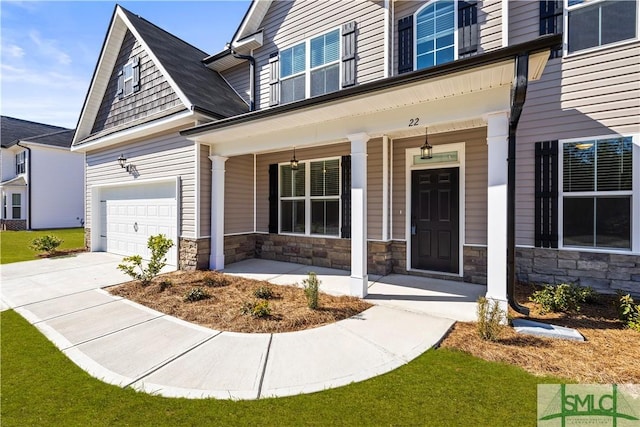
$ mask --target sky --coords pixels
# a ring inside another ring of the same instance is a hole
[[[11,117],[70,128],[75,128],[110,22],[116,3],[112,1],[24,1],[0,0],[0,114]],[[120,1],[120,5],[209,54],[220,52],[233,35],[250,4],[248,0],[202,1]]]

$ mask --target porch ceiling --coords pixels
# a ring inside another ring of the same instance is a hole
[[[343,142],[349,134],[364,132],[373,138],[383,135],[402,137],[424,134],[424,127],[429,126],[429,133],[439,133],[486,125],[483,115],[497,111],[510,111],[510,91],[514,75],[514,59],[507,59],[502,61],[431,78],[417,80],[403,85],[368,92],[289,110],[281,113],[225,125],[190,137],[198,142],[211,145],[216,154],[226,156],[271,151],[288,147]],[[546,62],[548,51],[530,55],[529,80],[538,80]],[[411,119],[419,119],[417,126],[409,126]]]

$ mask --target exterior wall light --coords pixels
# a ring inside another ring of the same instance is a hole
[[[295,153],[295,147],[294,145],[293,152],[293,156],[291,160],[290,161],[290,166],[292,170],[298,170],[299,162],[296,158]]]
[[[427,128],[425,128],[425,140],[423,145],[421,146],[420,151],[420,155],[422,160],[431,159],[433,156],[433,147],[428,143],[427,134]]]

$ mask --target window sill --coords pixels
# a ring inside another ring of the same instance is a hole
[[[575,246],[563,246],[557,249],[559,250],[570,251],[590,252],[594,253],[620,254],[621,255],[640,255],[640,253],[633,252],[633,249],[626,249],[604,248],[585,247]]]
[[[293,233],[289,233],[279,232],[278,235],[286,236],[299,237],[314,238],[335,239],[340,239],[342,238],[338,235],[339,236],[333,235],[325,235],[311,234]]]
[[[577,58],[581,56],[600,52],[607,49],[611,49],[625,46],[640,42],[640,38],[634,38],[599,46],[594,47],[574,52],[568,53],[568,51],[563,55],[563,59],[572,59]]]

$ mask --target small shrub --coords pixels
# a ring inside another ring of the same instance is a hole
[[[477,329],[480,337],[484,340],[497,341],[504,327],[503,322],[505,319],[505,313],[500,308],[499,302],[494,300],[493,302],[484,297],[480,297],[477,302]]]
[[[229,283],[227,279],[221,274],[216,274],[218,275],[208,276],[203,279],[203,284],[208,287],[221,287],[228,286]]]
[[[194,302],[210,298],[210,296],[206,291],[199,287],[195,287],[197,288],[193,288],[186,293],[184,297],[184,301],[187,302]]]
[[[623,321],[626,327],[633,330],[640,332],[640,304],[636,304],[630,294],[626,294],[618,293],[619,299],[618,307],[619,319]]]
[[[267,300],[273,298],[274,294],[273,295],[273,290],[268,286],[264,285],[255,289],[253,293],[256,298],[261,299]]]
[[[308,272],[308,278],[303,280],[304,292],[307,300],[307,304],[309,308],[314,309],[318,309],[318,298],[320,281],[318,279],[316,273],[312,272]]]
[[[162,280],[159,285],[160,292],[162,292],[169,288],[173,285],[172,281],[169,279],[164,279],[166,280]]]
[[[38,252],[43,252],[49,254],[53,253],[63,242],[63,240],[53,235],[44,235],[33,240],[30,245],[30,248]]]
[[[269,316],[271,313],[271,311],[268,300],[263,300],[259,301],[255,301],[246,301],[242,304],[241,311],[242,315],[250,315],[255,318],[261,318]]]
[[[542,290],[535,291],[529,299],[534,302],[540,304],[542,313],[551,312],[559,312],[580,311],[580,304],[587,302],[594,302],[597,298],[597,293],[590,287],[583,287],[572,284],[564,284],[555,285],[545,285]]]
[[[166,255],[170,248],[174,245],[173,241],[162,234],[154,236],[150,236],[148,240],[147,246],[151,251],[151,258],[146,267],[143,267],[143,261],[141,255],[134,255],[123,258],[123,263],[116,267],[135,280],[140,280],[143,286],[150,284],[152,279],[157,276],[166,264]],[[136,271],[137,268],[140,272]]]

